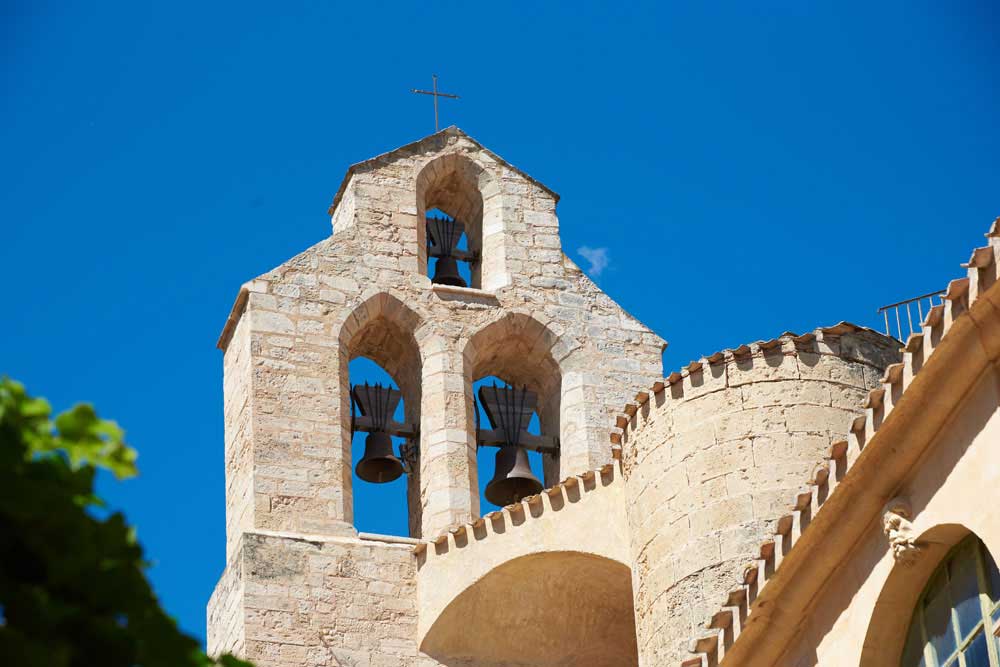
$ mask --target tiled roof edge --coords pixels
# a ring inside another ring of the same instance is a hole
[[[870,391],[864,403],[864,413],[851,421],[848,440],[833,442],[826,462],[820,465],[791,503],[791,511],[777,520],[774,537],[760,545],[758,558],[745,568],[742,585],[732,590],[705,624],[706,632],[690,639],[689,649],[694,655],[681,662],[681,667],[718,665],[740,636],[741,631],[754,610],[754,602],[769,581],[780,575],[780,567],[803,533],[850,472],[860,453],[872,439],[914,379],[943,341],[955,321],[966,314],[981,294],[1000,278],[1000,218],[996,218],[986,235],[989,245],[975,249],[969,261],[961,266],[967,269],[967,276],[950,282],[943,297],[943,304],[934,306],[921,324],[921,330],[907,338],[902,362],[890,365],[884,373],[881,386]]]
[[[490,512],[470,522],[452,527],[431,539],[422,541],[412,548],[415,555],[426,553],[428,557],[441,557],[456,549],[463,549],[489,539],[494,533],[507,534],[508,530],[520,527],[550,511],[560,511],[551,505],[551,498],[566,493],[572,488],[578,488],[581,493],[593,493],[604,487],[617,483],[620,478],[620,471],[615,470],[615,463],[607,463],[599,469],[591,470],[572,476],[536,494],[496,511]],[[503,522],[503,531],[497,531],[491,526],[495,522]]]

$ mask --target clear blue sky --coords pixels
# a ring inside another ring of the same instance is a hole
[[[123,425],[140,453],[141,477],[123,484],[103,483],[103,491],[139,527],[160,596],[186,629],[204,636],[204,605],[224,564],[221,354],[213,346],[240,285],[330,234],[327,208],[348,165],[419,138],[433,129],[430,99],[407,92],[440,74],[442,88],[463,98],[442,103],[442,123],[457,125],[563,195],[559,209],[564,249],[586,268],[578,248],[603,249],[609,263],[595,279],[612,297],[669,341],[667,369],[727,346],[845,320],[878,325],[877,306],[946,285],[1000,210],[1000,51],[996,2],[577,3],[266,3],[14,2],[0,8],[2,100],[0,107],[0,262],[5,280],[0,368],[62,408],[86,399]],[[377,526],[398,508],[359,507],[360,522]]]

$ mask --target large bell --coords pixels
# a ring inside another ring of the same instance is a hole
[[[432,283],[461,287],[467,287],[467,283],[459,273],[457,260],[453,257],[449,256],[442,256],[437,258],[434,275],[432,279]]]
[[[518,502],[524,498],[538,493],[543,489],[543,485],[531,471],[526,449],[516,446],[502,446],[496,454],[494,476],[485,489],[485,496],[487,500],[497,506],[501,507]]]
[[[386,483],[394,481],[401,476],[404,471],[402,462],[394,454],[392,439],[387,432],[370,432],[366,438],[364,455],[356,465],[355,472],[360,479],[373,483]]]

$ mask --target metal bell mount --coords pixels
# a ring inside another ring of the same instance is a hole
[[[477,446],[499,446],[495,461],[495,473],[485,490],[486,500],[498,506],[505,506],[540,492],[544,484],[531,472],[526,449],[550,453],[559,452],[556,438],[534,435],[526,431],[537,404],[537,395],[524,387],[520,390],[510,387],[499,387],[494,383],[492,387],[483,385],[479,390],[479,399],[493,429],[489,430],[477,428]]]
[[[465,231],[464,224],[453,218],[426,217],[427,231],[428,256],[438,258],[432,279],[432,283],[462,287],[467,287],[467,283],[460,274],[458,268],[458,261],[474,263],[476,259],[476,253],[460,250],[456,247]]]
[[[386,483],[396,480],[405,472],[411,472],[414,461],[404,459],[416,457],[416,447],[415,443],[416,429],[394,420],[393,416],[402,398],[401,391],[390,387],[383,387],[379,384],[371,385],[365,384],[351,386],[352,414],[352,434],[359,431],[367,432],[364,455],[354,469],[360,479],[373,483]],[[409,439],[407,443],[400,447],[403,459],[396,456],[393,448],[392,435]],[[355,416],[355,404],[360,412],[361,416]]]

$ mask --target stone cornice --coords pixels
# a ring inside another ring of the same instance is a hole
[[[237,296],[217,341],[216,348],[225,352],[234,331],[246,307],[249,296],[249,291],[244,285],[239,291]]]
[[[243,284],[240,289],[218,339],[216,345],[217,348],[225,352],[233,333],[245,310],[251,292],[267,292],[267,285],[266,281],[257,279]]]

